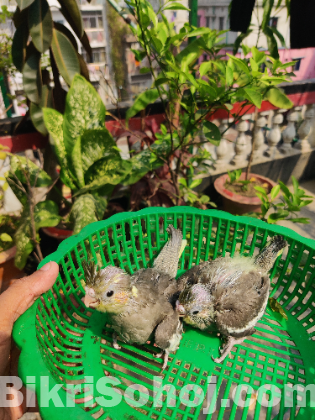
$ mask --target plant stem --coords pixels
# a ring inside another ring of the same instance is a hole
[[[254,124],[253,128],[252,147],[249,159],[249,161],[247,166],[246,175],[245,179],[248,180],[251,168],[251,166],[253,158],[255,143],[255,132],[257,124],[258,113],[258,109],[259,108],[255,107],[254,116]]]

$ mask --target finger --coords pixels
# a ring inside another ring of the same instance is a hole
[[[49,262],[30,276],[16,281],[0,296],[0,330],[4,331],[11,328],[20,315],[22,315],[35,301],[40,295],[50,289],[53,285],[59,273],[59,267],[57,263],[53,262]]]

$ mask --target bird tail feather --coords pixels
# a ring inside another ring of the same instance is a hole
[[[276,235],[268,242],[255,259],[254,263],[261,268],[264,272],[268,272],[272,267],[277,257],[282,254],[283,250],[288,244],[281,235]]]
[[[168,242],[167,242],[154,262],[153,267],[154,268],[162,273],[168,274],[173,278],[176,276],[178,268],[178,262],[181,255],[186,245],[186,241],[183,240],[183,236],[181,230],[175,228],[170,224],[167,229],[171,236]]]

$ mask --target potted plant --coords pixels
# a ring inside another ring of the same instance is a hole
[[[258,187],[264,191],[266,195],[269,195],[272,189],[276,184],[268,178],[258,175],[249,173],[248,179],[246,179],[246,173],[241,171],[243,169],[239,169],[232,172],[228,171],[228,173],[221,176],[215,180],[214,185],[217,192],[222,196],[223,210],[227,211],[233,214],[241,215],[247,213],[260,211],[261,203],[260,199],[256,194],[257,192],[256,187]]]
[[[6,180],[23,206],[18,225],[13,237],[16,246],[15,261],[16,267],[23,271],[26,264],[28,257],[32,254],[37,262],[37,265],[43,258],[43,253],[40,244],[39,230],[43,227],[52,226],[56,226],[60,220],[58,205],[51,200],[47,200],[46,196],[56,183],[57,180],[53,181],[47,172],[26,157],[7,153],[10,158],[10,170],[6,175]],[[39,188],[45,188],[46,195],[39,194]]]

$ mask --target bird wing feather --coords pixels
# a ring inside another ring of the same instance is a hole
[[[219,330],[223,333],[229,335],[237,335],[249,329],[260,319],[264,312],[267,302],[269,293],[270,281],[268,276],[262,276],[260,273],[252,271],[239,277],[230,287],[226,287],[223,283],[218,284],[213,292],[214,303],[214,307],[216,315],[216,323]]]
[[[175,311],[171,311],[157,327],[155,333],[155,342],[160,348],[164,350],[169,349],[169,351],[175,351],[179,343],[182,333],[182,325],[179,319],[179,315]]]

